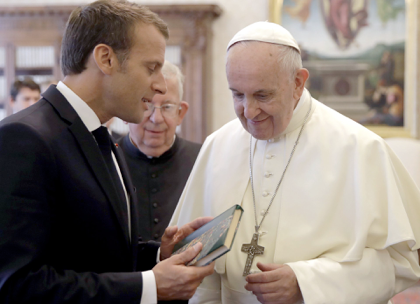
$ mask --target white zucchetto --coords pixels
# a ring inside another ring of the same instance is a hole
[[[227,50],[234,44],[240,41],[258,41],[276,44],[289,46],[294,48],[300,53],[299,47],[296,41],[290,33],[290,32],[278,24],[265,21],[261,21],[252,24],[246,27],[241,30],[232,38],[227,47]]]

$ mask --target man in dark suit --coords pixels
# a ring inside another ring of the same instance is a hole
[[[209,220],[199,219],[178,229],[172,226],[165,231],[160,248],[160,263],[156,264],[158,243],[138,243],[138,220],[134,190],[121,152],[110,140],[105,128],[100,126],[114,116],[133,123],[140,122],[147,107],[143,102],[152,100],[154,94],[165,94],[166,86],[161,71],[168,34],[166,24],[156,15],[146,8],[124,1],[107,1],[101,0],[75,10],[69,18],[62,44],[62,68],[65,79],[56,86],[51,86],[36,104],[3,120],[0,125],[0,303],[134,303],[154,303],[158,300],[188,299],[205,276],[212,273],[213,265],[202,267],[186,267],[185,263],[199,253],[200,245],[182,254],[170,257],[174,243]]]
[[[175,134],[177,126],[181,125],[189,106],[187,102],[182,100],[183,96],[183,83],[184,77],[178,67],[166,60],[162,69],[167,87],[166,95],[157,94],[149,104],[149,108],[144,114],[144,118],[140,124],[129,124],[130,133],[117,142],[125,153],[125,158],[129,167],[133,183],[137,190],[138,211],[141,221],[139,230],[142,241],[159,240],[168,225],[196,159],[200,149],[201,144],[188,141]]]

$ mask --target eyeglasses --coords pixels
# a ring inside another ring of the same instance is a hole
[[[181,110],[182,108],[181,106],[177,107],[177,105],[173,104],[165,104],[159,107],[154,105],[152,102],[146,102],[146,104],[148,108],[144,113],[145,116],[148,117],[152,115],[154,110],[156,109],[160,109],[162,116],[167,117],[172,117],[176,116],[177,112],[177,110]]]

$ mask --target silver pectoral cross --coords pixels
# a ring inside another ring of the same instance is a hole
[[[249,273],[255,255],[262,255],[264,251],[264,247],[258,245],[259,233],[255,232],[250,243],[251,244],[243,244],[242,247],[241,251],[247,253],[248,255],[243,274],[243,276],[247,276]]]

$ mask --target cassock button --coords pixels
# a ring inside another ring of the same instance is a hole
[[[267,154],[266,157],[266,159],[271,159],[273,156],[269,154]]]
[[[158,204],[157,203],[153,203],[153,207],[156,208],[158,207]]]
[[[263,175],[267,178],[269,178],[272,174],[267,172]]]
[[[156,193],[158,190],[155,188],[154,187],[151,191],[153,192],[151,193]]]
[[[153,178],[156,178],[158,176],[156,175],[158,174],[155,173],[151,174],[152,179]]]
[[[154,238],[156,241],[159,237],[160,236],[156,233],[154,236]]]
[[[159,221],[158,217],[157,219],[156,217],[154,220],[155,223],[158,223]]]
[[[264,191],[262,194],[263,197],[266,197],[270,194],[266,191]]]

